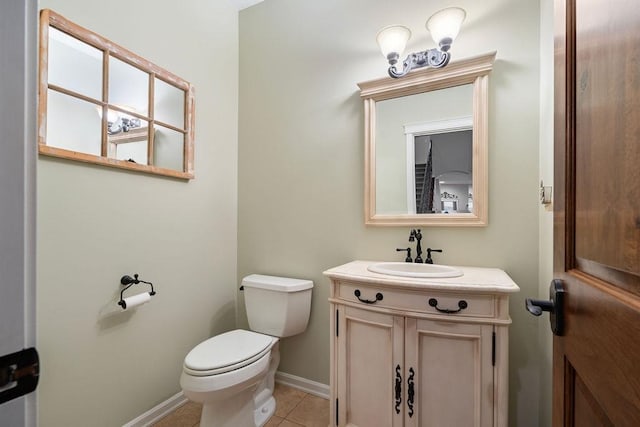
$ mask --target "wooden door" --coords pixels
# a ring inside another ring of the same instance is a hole
[[[337,364],[338,389],[337,402],[337,425],[342,426],[365,427],[381,426],[390,427],[402,427],[403,401],[396,405],[395,394],[396,379],[399,374],[402,378],[404,317],[385,314],[346,306],[339,308],[339,328],[337,340],[338,359]]]
[[[454,426],[483,427],[493,426],[493,408],[494,398],[492,352],[492,338],[493,326],[476,323],[472,324],[436,321],[423,319],[406,318],[405,347],[405,371],[408,375],[404,385],[413,384],[413,405],[408,399],[405,416],[405,427],[447,427]]]
[[[557,0],[555,14],[556,30],[555,63],[555,137],[554,276],[563,281],[566,289],[565,302],[566,324],[564,335],[554,337],[553,380],[553,426],[640,426],[640,11],[637,0]]]

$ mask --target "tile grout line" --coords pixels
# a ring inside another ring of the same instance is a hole
[[[308,426],[307,421],[300,423],[289,418],[296,409],[307,399],[312,399],[316,397],[315,395],[300,390],[301,396],[292,408],[280,417],[280,421],[276,426],[281,426],[286,421],[289,425],[297,427],[304,427]],[[189,401],[169,414],[165,415],[162,419],[155,423],[154,426],[161,423],[163,424],[170,423],[173,421],[178,421],[180,418],[179,414],[182,415],[180,409],[182,409],[186,406],[190,405]],[[190,427],[200,427],[199,420]],[[193,404],[198,406],[201,412],[202,410],[202,405]],[[277,416],[274,412],[273,416]]]
[[[285,420],[291,423],[298,425],[300,425],[300,424],[289,419],[288,418],[294,411],[302,402],[309,394],[305,392],[303,396],[296,404],[286,415],[283,420],[280,424]]]
[[[199,427],[200,423],[200,418],[199,416],[198,421],[191,427]],[[201,416],[202,406],[201,408],[200,414]]]
[[[306,392],[302,397],[296,404],[287,414],[285,418],[286,419],[300,404],[308,394]]]

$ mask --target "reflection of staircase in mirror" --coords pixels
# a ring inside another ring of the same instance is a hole
[[[433,184],[430,178],[432,174],[432,166],[430,162],[428,163],[415,164],[416,213],[433,213],[433,207],[432,202],[433,198]]]
[[[420,209],[422,197],[422,193],[424,186],[426,167],[425,162],[420,164],[415,164],[415,187],[416,207],[417,213],[420,213]]]

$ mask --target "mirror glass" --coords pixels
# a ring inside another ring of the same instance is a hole
[[[193,179],[194,89],[188,82],[118,45],[65,19],[51,10],[41,10],[40,31],[38,141],[41,154],[90,163],[186,179]]]
[[[388,77],[359,84],[364,102],[365,120],[365,223],[369,225],[403,226],[412,225],[455,226],[484,226],[488,220],[488,77],[496,55],[492,53],[449,63],[446,67],[438,69],[422,68],[397,79]]]
[[[149,74],[125,62],[111,56],[109,59],[109,103],[120,107],[126,110],[146,116],[148,115],[148,107],[149,97],[148,93],[149,85]]]
[[[182,170],[183,163],[184,134],[183,134],[172,129],[157,125],[155,128],[155,134],[154,138],[155,142],[154,147],[155,148],[154,152],[155,164],[162,167],[170,169]]]
[[[49,52],[48,71],[48,78],[49,84],[64,88],[97,100],[102,98],[102,74],[103,70],[102,61],[103,55],[101,51],[55,28],[51,27],[49,31],[48,48]]]
[[[77,152],[100,156],[101,150],[102,121],[96,109],[96,105],[78,98],[54,91],[49,89],[47,100],[47,110],[49,111],[47,125],[48,145]]]
[[[165,82],[160,79],[156,78],[154,86],[155,93],[154,100],[154,113],[156,121],[161,122],[179,128],[184,128],[185,114],[184,116],[185,93],[179,89]]]
[[[135,164],[144,165],[148,165],[148,122],[144,120],[136,118],[122,112],[113,110],[109,110],[108,129],[108,152],[107,157]]]
[[[464,174],[471,191],[472,149],[472,126],[473,86],[470,84],[381,101],[376,104],[376,177],[376,214],[410,214],[451,213],[451,209],[443,210],[440,202],[442,192],[449,190],[448,183],[460,181]],[[468,210],[466,200],[461,211]]]
[[[422,156],[420,162],[416,157],[415,186],[416,209],[409,212],[421,214],[432,213],[443,213],[448,214],[473,212],[472,154],[472,130],[460,131],[426,135],[422,138],[416,138],[416,153]],[[431,172],[429,172],[429,157],[431,157]]]

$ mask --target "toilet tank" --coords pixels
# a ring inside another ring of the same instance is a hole
[[[313,282],[309,280],[252,274],[242,279],[242,285],[244,289],[245,305],[250,328],[254,331],[277,337],[286,337],[298,334],[305,330],[309,319]]]

